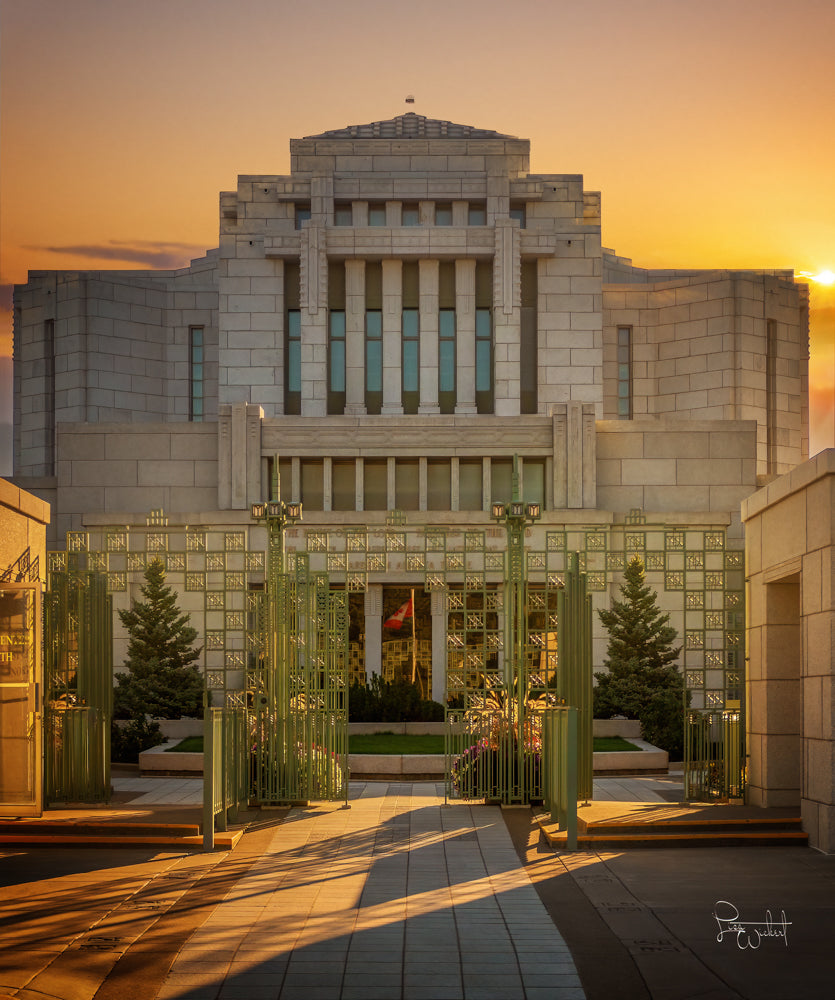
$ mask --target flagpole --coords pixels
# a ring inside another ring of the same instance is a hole
[[[415,619],[414,588],[411,588],[411,607],[412,613],[411,617],[412,623],[412,683],[415,683],[417,671],[416,668],[416,642]]]

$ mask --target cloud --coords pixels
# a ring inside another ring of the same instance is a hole
[[[193,244],[146,241],[119,241],[114,240],[101,244],[54,246],[29,246],[24,249],[55,254],[87,257],[96,260],[115,261],[140,265],[156,269],[172,269],[187,266],[191,259],[205,253],[205,247]]]

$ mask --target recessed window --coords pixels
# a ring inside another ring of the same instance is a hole
[[[344,310],[331,309],[329,315],[329,359],[328,412],[337,414],[344,412],[345,398],[345,357],[346,341],[345,337],[346,329]]]
[[[416,203],[402,203],[401,224],[405,227],[420,226],[420,218],[419,205]]]
[[[545,503],[545,459],[523,458],[523,502],[528,503],[537,503],[543,510]]]
[[[311,220],[311,209],[309,204],[301,203],[296,203],[295,208],[295,229],[300,230],[305,222]]]
[[[414,414],[418,412],[419,400],[419,310],[415,308],[410,308],[402,310],[402,401],[404,413]]]
[[[404,510],[419,510],[419,463],[417,459],[397,459],[395,467],[395,504],[397,509]]]
[[[189,330],[189,370],[190,420],[194,422],[202,422],[204,415],[204,328],[200,326],[191,326]]]
[[[520,228],[526,228],[526,205],[523,203],[511,203],[509,215],[511,219],[513,219],[519,222]]]
[[[483,509],[483,464],[481,459],[460,459],[459,464],[459,509],[463,511],[477,511]]]
[[[453,221],[452,214],[452,207],[451,203],[435,203],[435,226],[451,226]]]
[[[332,465],[332,510],[339,511],[345,511],[354,510],[356,506],[356,484],[355,480],[356,464],[354,460],[333,460]]]
[[[301,500],[305,509],[320,511],[324,509],[324,484],[323,461],[319,458],[309,460],[302,460],[300,469],[301,477]]]
[[[364,510],[387,510],[387,462],[383,460],[364,460]]]
[[[386,208],[385,203],[369,203],[368,208],[368,225],[372,227],[384,227],[386,224]]]
[[[429,459],[427,465],[427,509],[432,510],[440,510],[447,511],[451,509],[451,468],[449,459]]]
[[[285,329],[284,413],[296,415],[301,413],[301,322],[300,299],[300,271],[298,263],[290,262],[285,264],[284,275]]]
[[[520,411],[524,414],[536,413],[538,409],[538,332],[537,315],[538,285],[536,260],[522,262],[521,271],[520,350]]]
[[[513,490],[512,459],[500,458],[492,458],[491,463],[491,503],[511,501],[513,497]]]
[[[353,223],[353,216],[352,205],[349,203],[335,204],[334,209],[334,226],[350,227]]]
[[[468,226],[482,226],[486,225],[486,206],[482,203],[476,203],[470,202],[468,205]]]
[[[476,308],[476,397],[477,409],[479,413],[493,413],[493,354],[492,331],[492,311],[488,308]]]
[[[632,388],[631,327],[617,327],[617,414],[620,419],[632,419]]]
[[[438,383],[440,411],[449,414],[454,413],[456,400],[456,314],[454,309],[439,309],[439,360]]]
[[[366,408],[368,413],[380,414],[382,405],[382,310],[366,310]]]

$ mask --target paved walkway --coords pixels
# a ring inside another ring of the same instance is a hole
[[[442,786],[431,784],[354,784],[350,810],[331,804],[292,810],[262,855],[181,950],[158,996],[162,1000],[453,1000],[571,1000],[585,996],[568,948],[554,925],[519,860],[498,807],[444,806]]]

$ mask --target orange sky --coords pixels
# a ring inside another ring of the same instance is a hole
[[[835,268],[835,132],[831,124],[835,87],[832,59],[835,13],[833,0],[698,0],[603,0],[582,4],[565,0],[423,0],[408,5],[372,0],[78,0],[5,0],[0,8],[0,210],[0,281],[8,309],[8,285],[25,280],[27,269],[178,266],[217,243],[217,192],[234,188],[238,173],[287,173],[289,138],[403,113],[405,94],[416,95],[415,112],[530,138],[533,171],[583,173],[587,189],[603,191],[603,243],[643,266],[788,267],[812,273]],[[835,291],[815,286],[813,321],[813,450],[834,444],[832,407],[835,330]],[[10,325],[7,311],[0,315],[0,473],[4,472],[3,427],[10,415]]]

